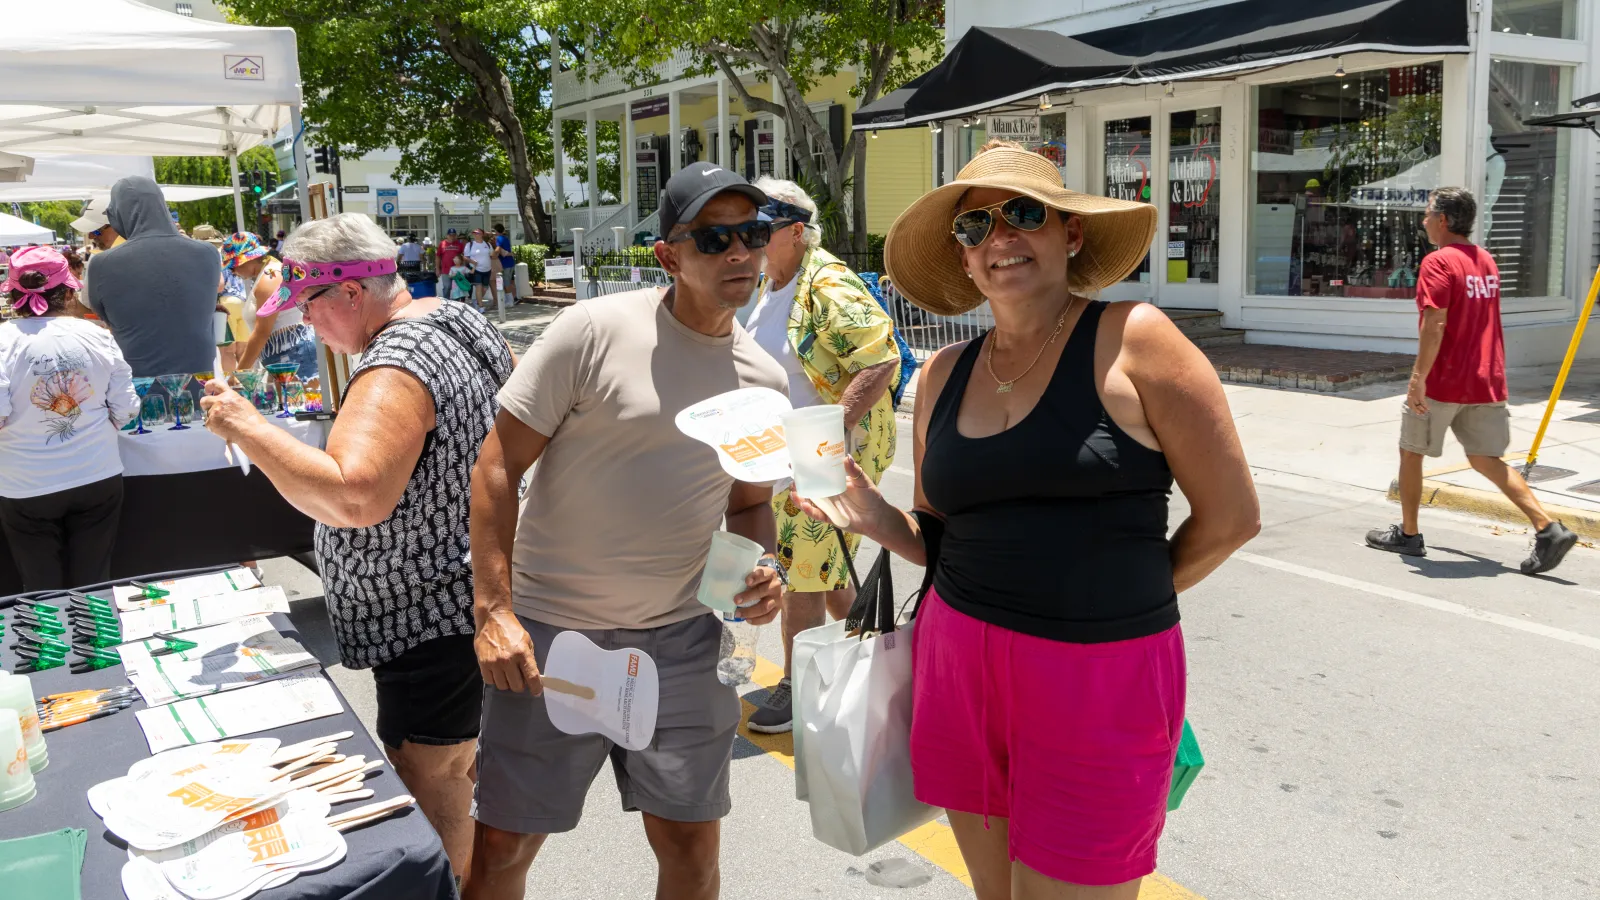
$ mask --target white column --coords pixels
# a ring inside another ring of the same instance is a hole
[[[667,159],[661,169],[661,183],[663,187],[672,174],[681,169],[681,132],[679,91],[675,90],[669,92],[669,134]]]
[[[774,115],[773,130],[774,176],[781,179],[789,179],[789,156],[787,136],[787,125],[785,119]],[[773,102],[786,106],[784,96],[775,76],[768,79],[771,86]],[[755,157],[759,168],[759,145],[755,151]],[[807,110],[797,110],[795,114],[808,114]],[[804,148],[801,152],[809,152],[809,148]]]
[[[556,218],[565,207],[565,186],[564,179],[565,167],[564,144],[562,136],[562,119],[556,114],[552,114],[552,123],[553,158],[554,162],[553,184],[556,213],[552,217],[552,228]]]
[[[292,152],[296,176],[297,193],[302,224],[311,221],[309,198],[310,171],[306,156],[301,109],[297,103],[291,109]]]
[[[636,137],[631,112],[631,102],[624,104],[622,117],[620,155],[621,200],[631,209],[626,218],[629,229],[637,222],[638,198],[636,198],[635,151],[634,146]]]
[[[1471,104],[1474,55],[1446,55],[1443,64],[1443,99],[1441,117],[1441,146],[1440,173],[1441,185],[1461,185],[1473,190],[1475,196],[1481,196],[1481,184],[1471,182],[1473,172],[1483,172],[1482,162],[1474,151],[1475,120],[1478,107]]]
[[[725,74],[719,74],[717,81],[717,125],[718,133],[716,143],[718,150],[718,164],[732,171],[738,171],[737,163],[733,159],[731,152],[730,128],[728,112],[729,103],[728,84]]]
[[[1249,230],[1254,174],[1251,170],[1252,136],[1257,135],[1256,124],[1252,119],[1251,86],[1232,84],[1224,88],[1219,159],[1220,175],[1218,266],[1218,309],[1223,315],[1224,327],[1243,328],[1243,296],[1246,288]]]
[[[587,160],[588,227],[594,229],[596,222],[596,213],[597,193],[596,126],[593,109],[585,111],[585,121]]]

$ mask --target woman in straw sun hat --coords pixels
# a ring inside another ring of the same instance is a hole
[[[963,314],[988,299],[996,324],[985,336],[940,350],[923,369],[914,417],[915,510],[894,509],[854,465],[838,523],[935,572],[916,619],[911,755],[917,797],[946,809],[979,898],[1134,898],[1154,864],[1185,709],[1185,659],[1176,601],[1257,532],[1260,509],[1218,377],[1203,355],[1151,304],[1096,302],[1091,294],[1126,277],[1149,251],[1158,220],[1155,207],[1066,191],[1052,163],[1009,142],[992,142],[952,182],[925,195],[895,221],[885,244],[886,267],[907,300],[937,315]],[[1175,477],[1192,513],[1168,540],[1168,498]]]

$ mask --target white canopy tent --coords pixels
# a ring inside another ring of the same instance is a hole
[[[13,4],[0,35],[0,153],[41,154],[226,155],[236,187],[238,153],[267,141],[287,123],[296,135],[294,154],[299,184],[308,183],[303,144],[299,141],[301,92],[294,30],[249,27],[183,17],[128,0],[78,0],[70,6],[70,23],[63,25],[62,9],[42,4]],[[244,228],[242,205],[235,190],[238,226]],[[310,219],[307,199],[301,196],[302,219]]]
[[[91,200],[108,197],[111,187],[124,176],[139,175],[154,178],[152,157],[107,154],[91,155],[40,153],[30,158],[32,172],[11,183],[0,183],[0,203],[54,200]],[[179,202],[224,196],[233,192],[232,188],[204,185],[161,185],[163,194],[169,202]]]
[[[13,246],[43,244],[52,244],[56,237],[53,231],[12,215],[0,213],[0,246]]]

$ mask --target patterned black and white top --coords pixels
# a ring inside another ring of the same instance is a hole
[[[473,633],[473,591],[469,552],[470,473],[497,412],[496,392],[513,370],[512,358],[504,340],[482,314],[461,303],[445,303],[427,316],[393,321],[374,338],[350,378],[380,365],[399,368],[417,377],[432,395],[437,418],[398,506],[384,522],[365,528],[316,527],[316,544],[331,621],[344,666],[357,669],[382,664],[425,642],[441,636]]]

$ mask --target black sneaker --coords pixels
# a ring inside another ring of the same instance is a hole
[[[1536,533],[1533,549],[1528,558],[1521,563],[1520,571],[1524,574],[1531,575],[1546,572],[1556,568],[1577,541],[1577,535],[1558,521],[1554,521]]]
[[[1366,542],[1369,547],[1412,557],[1423,557],[1427,555],[1423,537],[1420,533],[1415,535],[1405,535],[1400,525],[1392,525],[1388,528],[1370,531],[1366,536]]]
[[[769,693],[762,706],[750,716],[747,726],[750,731],[769,734],[790,732],[793,726],[792,713],[791,679],[785,676]]]

